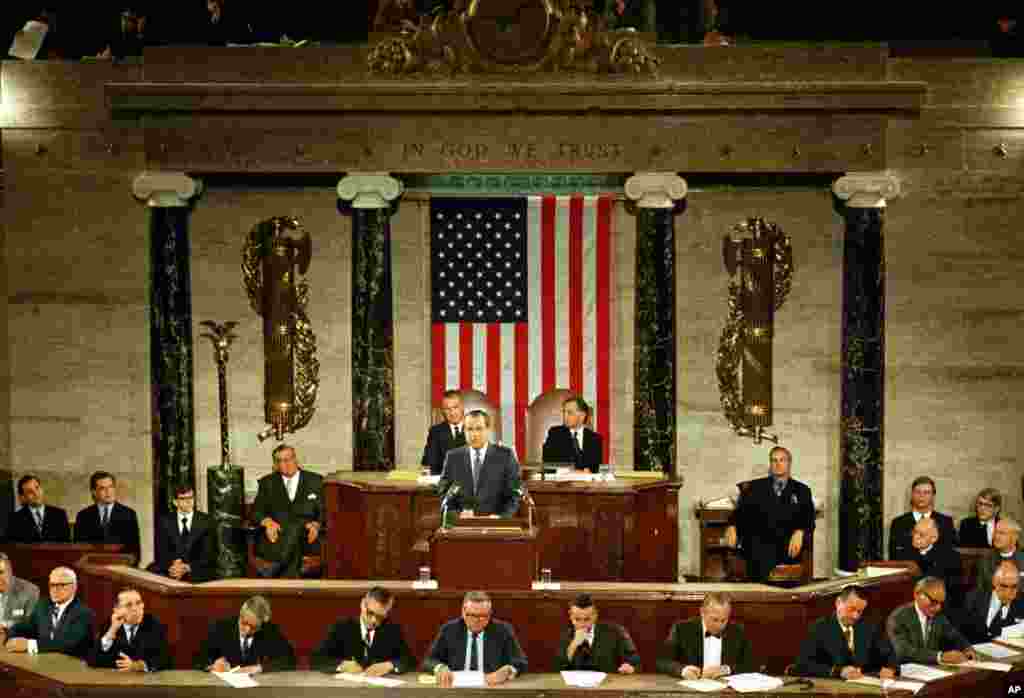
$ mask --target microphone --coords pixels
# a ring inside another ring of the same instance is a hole
[[[458,495],[461,491],[461,484],[458,482],[454,482],[447,490],[443,497],[445,501]]]

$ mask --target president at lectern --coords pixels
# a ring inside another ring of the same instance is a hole
[[[439,485],[443,505],[451,510],[472,511],[477,515],[494,515],[510,517],[517,513],[522,492],[519,470],[519,464],[513,451],[507,447],[490,443],[490,415],[482,410],[473,410],[465,417],[465,429],[467,445],[449,451],[446,456]]]

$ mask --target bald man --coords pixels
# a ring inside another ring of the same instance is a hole
[[[1024,599],[1018,599],[1020,583],[1020,569],[1013,560],[1004,560],[997,567],[991,579],[991,588],[985,592],[975,589],[968,594],[958,625],[963,634],[973,643],[987,642],[1000,636],[1003,628],[1024,621]]]
[[[947,591],[953,597],[950,601],[956,604],[962,599],[962,591],[960,587],[960,579],[962,574],[961,557],[953,547],[939,544],[940,535],[935,521],[930,518],[922,518],[914,527],[912,534],[912,554],[908,557],[920,567],[922,576],[931,576],[941,578],[945,583]]]
[[[953,625],[943,613],[946,600],[946,587],[941,579],[934,577],[925,577],[916,582],[913,602],[897,607],[887,619],[886,630],[895,655],[895,661],[899,663],[912,662],[927,664],[947,663],[954,664],[977,658],[968,640]]]
[[[975,588],[981,592],[988,592],[991,588],[993,575],[998,565],[1005,560],[1010,560],[1014,562],[1019,570],[1024,568],[1024,553],[1018,550],[1018,543],[1020,532],[1020,524],[1010,517],[1002,517],[995,526],[993,536],[993,550],[987,555],[979,560],[977,564]]]

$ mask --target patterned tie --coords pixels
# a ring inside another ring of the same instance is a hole
[[[38,531],[42,536],[43,530],[43,510],[40,506],[40,508],[33,508],[33,511]]]
[[[846,639],[846,643],[851,655],[853,655],[854,651],[854,632],[852,626],[844,626],[844,634]]]
[[[477,645],[479,633],[473,633],[471,642],[469,671],[480,671]]]
[[[472,471],[474,494],[477,492],[479,471],[481,466],[480,451],[474,448],[473,455],[473,462]]]
[[[101,527],[104,529],[108,528],[109,521],[109,506],[102,506]]]
[[[364,659],[369,662],[370,649],[372,645],[373,641],[374,630],[368,628],[364,642]]]
[[[774,492],[776,497],[780,497],[786,484],[781,480],[775,480],[774,485]]]
[[[51,616],[51,623],[50,640],[54,639],[56,631],[57,626],[60,618],[60,611],[59,607],[55,605],[52,609]]]

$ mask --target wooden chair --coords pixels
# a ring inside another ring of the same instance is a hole
[[[480,409],[488,413],[491,419],[492,442],[499,442],[502,437],[502,416],[500,406],[493,402],[485,393],[475,390],[461,391],[464,410],[467,413],[475,409]],[[432,409],[432,424],[440,424],[445,420],[440,405],[434,405]]]
[[[243,503],[243,521],[249,521],[247,532],[247,569],[246,573],[248,577],[265,577],[269,569],[274,563],[259,557],[255,554],[255,543],[258,536],[264,535],[263,529],[259,526],[257,522],[253,523],[249,519],[253,502],[246,498]],[[323,574],[323,561],[321,555],[304,555],[300,574],[301,578],[321,578]],[[321,547],[327,544],[327,527],[322,527],[320,531]]]

